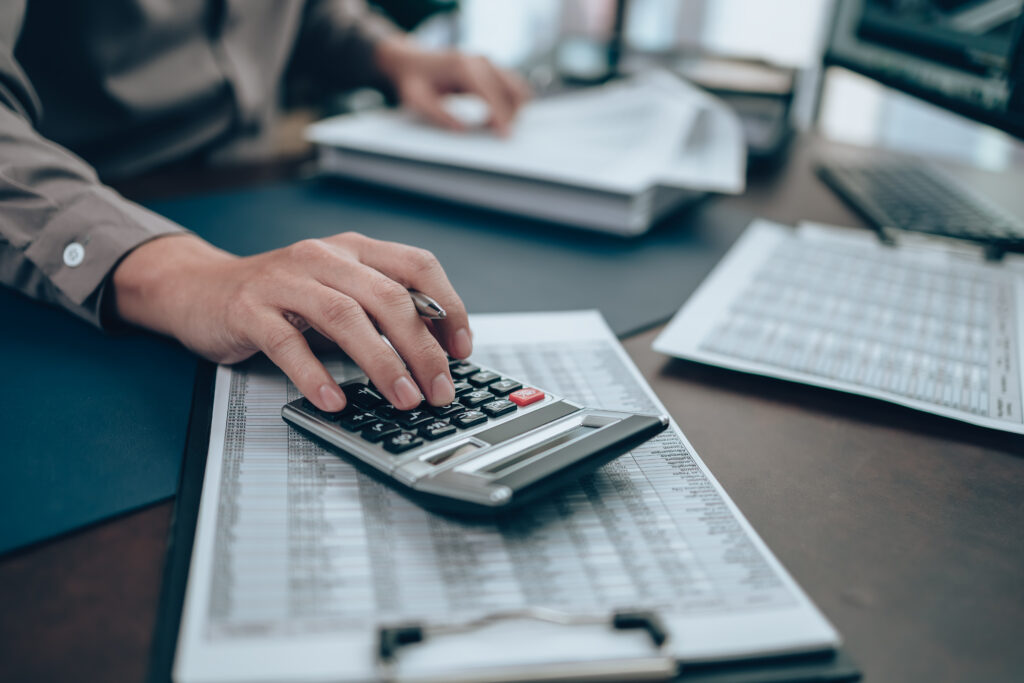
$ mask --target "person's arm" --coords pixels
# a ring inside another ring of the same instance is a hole
[[[383,17],[367,8],[363,0],[311,0],[307,6],[295,53],[295,61],[299,68],[336,88],[364,85],[393,87],[402,103],[439,126],[460,131],[464,126],[442,107],[442,96],[452,93],[471,93],[480,96],[490,108],[490,125],[501,134],[506,134],[518,109],[531,95],[524,80],[516,74],[496,67],[486,58],[468,55],[454,50],[432,51],[421,48]]]
[[[400,408],[416,407],[422,394],[437,406],[454,400],[454,390],[442,344],[457,358],[470,355],[471,341],[465,310],[434,257],[422,250],[373,240],[353,233],[303,243],[244,259],[221,251],[173,223],[129,201],[103,185],[85,162],[37,133],[29,120],[38,110],[29,84],[12,56],[25,3],[0,3],[0,281],[31,297],[63,307],[94,324],[102,325],[101,311],[108,310],[120,320],[172,336],[207,359],[230,364],[262,350],[283,369],[307,398],[326,411],[343,408],[344,397],[321,363],[313,356],[300,330],[311,325],[352,356],[386,397]],[[439,300],[449,317],[437,326],[418,317],[405,287],[413,287]],[[377,323],[407,364],[380,338]]]
[[[162,235],[184,232],[181,227],[125,199],[100,183],[93,169],[74,154],[37,134],[31,120],[39,115],[39,106],[29,82],[16,62],[13,51],[20,29],[25,2],[0,2],[0,281],[33,298],[55,304],[96,325],[101,325],[101,305],[109,273],[128,250]]]

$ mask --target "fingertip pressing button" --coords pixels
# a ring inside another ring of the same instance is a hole
[[[69,267],[76,267],[82,263],[84,259],[84,246],[77,242],[72,242],[66,246],[63,252],[63,260],[65,265]]]

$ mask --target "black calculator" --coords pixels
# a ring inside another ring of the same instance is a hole
[[[669,421],[666,416],[591,409],[469,361],[449,360],[456,391],[455,402],[438,408],[425,403],[412,410],[401,411],[389,404],[364,375],[339,384],[347,399],[347,409],[336,413],[321,411],[303,397],[282,407],[282,419],[395,486],[424,507],[448,513],[491,515],[508,511],[575,480],[666,429]]]

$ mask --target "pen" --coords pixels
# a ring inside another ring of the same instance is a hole
[[[416,290],[410,289],[409,293],[418,313],[424,317],[433,320],[441,320],[446,318],[446,312],[436,301],[427,295]]]

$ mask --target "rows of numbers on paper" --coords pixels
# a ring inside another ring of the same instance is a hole
[[[1017,363],[1013,281],[990,273],[971,263],[909,261],[894,253],[861,253],[852,245],[806,244],[794,239],[781,244],[730,307],[727,315],[700,344],[702,350],[873,389],[975,414],[1020,421],[1019,390],[1008,365]]]

